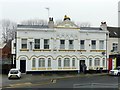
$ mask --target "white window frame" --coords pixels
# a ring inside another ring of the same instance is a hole
[[[34,40],[34,49],[40,49],[40,44],[40,39],[35,39]],[[39,42],[36,42],[36,40],[38,40]]]
[[[95,50],[96,48],[96,40],[92,40],[91,41],[91,49]],[[94,43],[92,42],[94,41]]]
[[[100,58],[95,58],[94,62],[94,66],[98,66],[99,68],[100,64]]]
[[[32,66],[33,68],[36,67],[36,59],[34,57],[32,60]]]
[[[45,59],[43,58],[39,58],[38,67],[45,67]]]
[[[89,65],[91,68],[92,64],[92,60],[93,62],[92,58],[89,58]]]
[[[105,58],[103,58],[102,61],[102,65],[104,68],[106,63],[105,62]]]
[[[119,51],[118,50],[118,43],[114,43],[112,44],[113,52]]]
[[[85,49],[85,40],[80,40],[80,49],[83,50]]]
[[[65,40],[61,40],[60,41],[60,49],[65,49]],[[64,42],[62,45],[62,41]]]
[[[64,58],[64,67],[70,67],[70,58]]]
[[[99,40],[99,49],[102,50],[104,49],[104,40]]]
[[[27,49],[27,39],[21,39],[21,48],[23,49]]]
[[[62,63],[60,62],[62,62],[61,58],[58,58],[58,67],[62,67]]]
[[[69,49],[74,49],[74,40],[69,40]],[[71,43],[72,43],[72,44],[71,45]]]
[[[72,67],[75,67],[76,66],[75,62],[75,58],[72,58]]]
[[[48,67],[51,67],[51,58],[48,58]]]
[[[49,49],[50,47],[49,48],[50,40],[48,39],[44,39],[44,49]]]

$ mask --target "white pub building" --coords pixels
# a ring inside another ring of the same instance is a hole
[[[13,64],[24,73],[36,71],[77,71],[81,70],[82,72],[82,68],[83,64],[86,64],[87,68],[87,70],[94,70],[102,68],[103,70],[107,70],[107,59],[109,55],[107,53],[107,38],[109,37],[106,24],[105,22],[102,22],[100,28],[94,28],[88,27],[80,28],[71,21],[69,17],[65,16],[62,22],[59,24],[55,26],[54,23],[53,18],[49,18],[49,20],[48,25],[18,25],[16,35],[16,39],[12,41],[12,54],[16,55],[13,61]],[[14,46],[16,42],[16,49]]]

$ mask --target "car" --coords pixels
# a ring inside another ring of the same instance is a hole
[[[114,69],[109,71],[109,75],[115,75],[120,76],[120,66],[118,66],[118,67]]]
[[[21,73],[19,69],[14,68],[10,69],[10,70],[8,74],[8,79],[13,78],[19,78],[20,80],[21,76]]]

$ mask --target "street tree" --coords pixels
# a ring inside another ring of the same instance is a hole
[[[1,24],[2,34],[2,40],[5,44],[6,43],[10,40],[13,40],[15,37],[15,33],[17,26],[17,24],[16,23],[11,21],[7,19],[3,19],[5,20],[1,20]]]
[[[88,22],[83,22],[76,24],[80,27],[90,27],[92,25]]]
[[[30,20],[25,20],[20,23],[23,25],[47,25],[47,21],[46,20],[38,19],[28,19]]]

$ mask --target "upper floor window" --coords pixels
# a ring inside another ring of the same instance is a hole
[[[60,40],[60,49],[65,49],[65,40]]]
[[[85,49],[85,40],[80,40],[80,49]]]
[[[74,48],[73,41],[74,40],[69,40],[69,49],[73,49]]]
[[[104,49],[104,40],[100,40],[99,43],[99,49]]]
[[[113,52],[118,50],[118,44],[117,43],[113,43],[112,48],[113,46]]]
[[[35,39],[34,42],[35,42],[34,47],[36,49],[40,49],[40,39]]]
[[[49,49],[49,39],[44,39],[44,49]]]
[[[27,49],[27,39],[22,39],[21,44],[22,44],[21,47],[23,49]]]
[[[96,40],[92,40],[91,43],[91,47],[92,49],[96,49]]]

